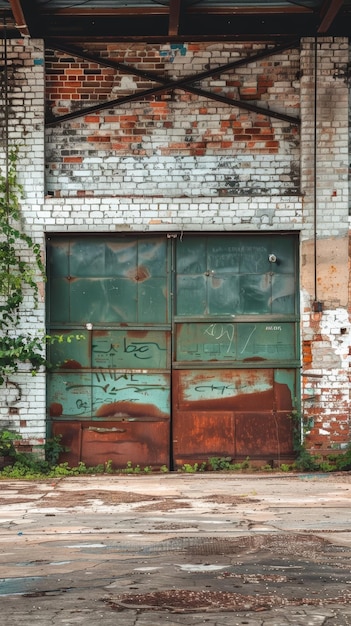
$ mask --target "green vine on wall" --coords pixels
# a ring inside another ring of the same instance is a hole
[[[23,190],[18,181],[17,174],[18,148],[9,150],[6,174],[0,174],[0,348],[0,384],[4,383],[8,375],[18,370],[19,363],[30,362],[33,374],[46,362],[43,337],[24,332],[17,332],[21,319],[20,310],[26,296],[30,293],[33,298],[33,304],[37,307],[38,299],[38,285],[35,277],[39,274],[44,278],[44,268],[41,258],[41,253],[39,244],[34,243],[31,237],[24,232],[21,218],[20,201],[23,196]]]

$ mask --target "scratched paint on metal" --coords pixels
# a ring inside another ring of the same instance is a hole
[[[275,405],[277,411],[286,411],[290,416],[293,409],[293,405],[296,403],[297,369],[275,369],[274,373],[275,389]]]
[[[226,322],[190,323],[176,324],[177,339],[176,344],[176,361],[233,361],[284,360],[296,358],[296,347],[294,323],[238,323]]]
[[[177,404],[179,408],[189,408],[214,409],[233,410],[240,409],[254,405],[261,409],[271,406],[273,395],[273,370],[215,370],[211,371],[205,370],[185,370],[177,372],[178,377],[178,389]]]
[[[295,370],[280,370],[276,377],[276,370],[256,370],[182,371],[175,372],[174,406],[176,414],[173,430],[173,439],[175,466],[179,467],[185,462],[194,462],[205,461],[212,456],[226,456],[240,460],[248,456],[252,459],[274,459],[276,463],[285,458],[293,458],[293,425],[290,417],[293,404],[291,391],[295,386]]]
[[[121,373],[117,370],[108,372],[74,373],[57,373],[52,375],[48,395],[49,411],[52,418],[68,417],[72,418],[97,416],[97,418],[126,419],[135,419],[153,416],[165,419],[169,417],[170,410],[169,406],[170,386],[168,374],[134,374]]]
[[[165,369],[170,367],[170,332],[163,331],[127,330],[110,330],[108,331],[94,331],[92,337],[92,368],[99,368],[142,369]]]
[[[81,417],[87,417],[93,415],[92,398],[93,387],[92,380],[92,374],[83,372],[71,373],[54,373],[50,375],[50,384],[48,385],[47,398],[49,414],[52,419],[63,417],[72,417],[76,418]]]

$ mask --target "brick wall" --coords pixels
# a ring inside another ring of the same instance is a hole
[[[26,194],[22,205],[25,228],[44,249],[44,237],[51,232],[168,232],[181,230],[255,232],[290,230],[300,233],[302,379],[303,412],[308,432],[307,441],[312,450],[340,449],[349,442],[349,355],[348,190],[348,89],[344,81],[333,78],[338,68],[348,63],[348,42],[343,39],[318,39],[317,181],[316,203],[314,197],[314,40],[302,40],[300,50],[289,51],[202,83],[201,88],[215,90],[235,98],[239,96],[290,115],[302,114],[301,138],[294,125],[179,92],[80,117],[47,129],[47,190],[53,197],[44,196],[44,55],[42,41],[13,40],[9,46],[11,80],[9,141],[20,146],[19,174]],[[47,51],[47,113],[60,114],[149,87],[151,83],[92,63]],[[217,44],[146,47],[145,55],[139,46],[98,47],[91,51],[176,79],[257,51],[262,45]],[[41,441],[45,433],[45,378],[42,373],[34,379],[23,369],[9,383],[11,407],[3,397],[0,401],[0,421],[10,421],[30,440]],[[36,311],[27,301],[23,319],[23,328],[44,329],[44,285],[40,285],[43,296]],[[315,311],[315,300],[321,303],[321,312]]]
[[[18,162],[18,175],[24,189],[23,209],[29,208],[29,213],[43,209],[44,188],[44,54],[42,42],[35,40],[19,40],[9,41],[7,46],[8,66],[9,115],[8,134],[10,148],[17,146],[19,151]],[[27,366],[20,366],[18,375],[10,376],[4,388],[0,388],[0,426],[9,425],[14,429],[21,432],[25,442],[30,446],[43,443],[46,431],[45,418],[45,375],[41,371],[36,377],[32,377]],[[39,301],[36,308],[31,293],[27,292],[21,311],[21,326],[18,331],[45,333],[45,323],[44,282],[42,277],[38,276],[39,290]],[[5,93],[4,72],[0,71],[0,166],[3,173],[5,162]],[[33,228],[33,219],[24,219],[23,226],[26,232],[44,249],[44,232],[43,225],[38,229]],[[0,65],[3,70],[4,46],[3,41],[0,45],[2,49]],[[22,255],[29,263],[32,259],[23,247]]]
[[[312,451],[324,453],[345,447],[350,440],[349,405],[349,362],[350,324],[348,306],[349,299],[348,222],[348,88],[344,81],[334,79],[338,69],[348,63],[348,41],[319,38],[317,48],[317,131],[314,137],[315,48],[314,40],[306,40],[301,55],[301,96],[302,136],[301,155],[302,189],[305,195],[303,210],[305,224],[301,232],[301,304],[302,320],[301,331],[303,364],[302,379],[303,411],[307,433],[306,441]],[[317,165],[315,182],[314,165],[314,142],[315,138]],[[314,185],[316,181],[316,195],[314,199]]]
[[[224,104],[179,89],[125,105],[91,113],[47,130],[47,192],[55,196],[93,195],[140,196],[218,196],[255,194],[296,194],[299,190],[299,131],[296,125]],[[48,49],[46,56],[46,92],[48,117],[65,114],[102,102],[128,96],[156,86],[154,82]],[[155,45],[127,44],[96,46],[83,46],[88,53],[133,67],[170,80],[176,80],[256,54],[266,47],[255,44],[212,44]],[[257,105],[294,116],[299,116],[299,50],[290,50],[198,82],[196,87],[248,103],[254,101]]]

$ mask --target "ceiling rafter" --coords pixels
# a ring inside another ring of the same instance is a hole
[[[182,0],[170,0],[169,15],[169,25],[168,32],[169,36],[177,36],[179,33],[179,28],[181,8]]]
[[[29,28],[26,22],[21,0],[9,0],[10,5],[13,16],[15,21],[16,27],[22,36],[29,37],[30,33]]]
[[[135,0],[131,2],[124,0],[0,0],[0,18],[9,22],[10,29],[0,26],[0,36],[30,36],[36,38],[49,38],[70,43],[107,41],[159,43],[193,41],[235,41],[278,42],[288,38],[324,35],[349,37],[351,30],[351,0],[281,0],[258,0],[250,2],[243,0],[213,0],[209,1],[185,0]]]
[[[185,90],[196,95],[220,102],[232,106],[284,121],[296,125],[300,125],[300,119],[280,112],[258,106],[241,100],[237,100],[220,94],[194,87],[193,84],[210,77],[222,74],[227,71],[237,68],[276,54],[288,49],[297,48],[300,44],[296,41],[286,43],[282,45],[266,49],[255,54],[205,71],[198,74],[171,81],[167,78],[134,67],[129,65],[101,58],[97,55],[91,55],[75,47],[59,46],[54,42],[51,47],[49,40],[46,45],[60,51],[106,66],[114,68],[126,73],[139,76],[162,85],[128,95],[118,99],[110,100],[63,115],[51,120],[47,120],[46,126],[54,126],[68,120],[75,119],[98,111],[117,107],[135,101],[139,101],[157,95],[177,89]]]
[[[324,0],[320,13],[321,21],[318,28],[318,33],[322,34],[327,32],[330,28],[335,19],[338,14],[344,3],[344,0]]]

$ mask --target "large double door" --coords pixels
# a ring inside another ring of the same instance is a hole
[[[69,451],[63,458],[74,464],[80,461],[92,466],[111,460],[116,467],[125,467],[129,461],[134,465],[179,467],[184,464],[206,461],[213,456],[278,462],[293,455],[291,411],[298,395],[297,384],[298,359],[297,242],[293,235],[214,235],[172,234],[155,236],[53,237],[48,240],[48,333],[64,338],[51,345],[49,357],[53,367],[48,376],[48,422],[51,434],[61,434]]]

